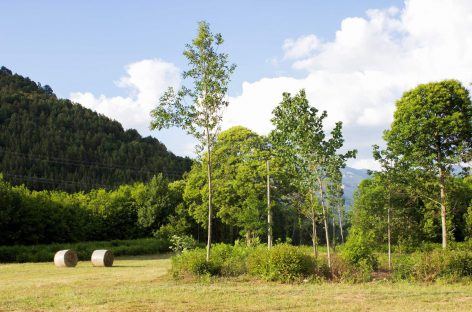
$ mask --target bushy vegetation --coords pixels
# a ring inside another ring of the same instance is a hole
[[[139,183],[132,185],[124,185],[116,190],[108,191],[101,189],[92,191],[88,193],[78,193],[70,194],[58,191],[31,191],[22,186],[13,186],[2,180],[0,174],[0,234],[0,245],[24,245],[58,243],[69,243],[73,242],[140,238],[149,236],[162,226],[171,222],[170,216],[175,215],[175,210],[181,201],[181,193],[177,186],[179,182],[170,183],[161,175],[155,177],[148,183]],[[166,239],[169,237],[161,236]]]
[[[172,258],[172,275],[177,278],[188,277],[206,277],[210,276],[231,277],[246,275],[262,280],[286,283],[326,280],[356,282],[370,280],[371,268],[366,274],[361,267],[350,264],[337,256],[333,258],[333,269],[328,269],[327,260],[325,255],[315,259],[311,253],[310,249],[303,246],[294,246],[284,243],[275,245],[270,249],[263,245],[253,246],[246,246],[238,243],[234,245],[222,244],[216,244],[212,250],[210,260],[206,261],[206,251],[202,248],[188,250],[177,255]]]
[[[316,259],[312,256],[311,249],[304,246],[294,246],[284,243],[275,245],[270,249],[263,245],[249,246],[238,243],[234,245],[222,244],[215,244],[209,261],[206,261],[206,252],[204,248],[189,249],[173,257],[171,273],[175,278],[184,278],[233,277],[245,275],[258,279],[286,283],[293,283],[319,281],[326,281],[348,283],[360,283],[372,281],[378,273],[383,274],[382,279],[394,281],[434,282],[440,280],[445,282],[472,281],[472,252],[467,249],[468,244],[456,244],[456,249],[445,251],[441,250],[440,245],[429,251],[418,251],[406,254],[394,254],[394,267],[390,272],[385,268],[386,264],[378,259],[378,253],[371,248],[364,253],[365,243],[370,239],[359,233],[355,240],[347,243],[339,253],[331,256],[331,268],[329,268],[325,252]]]
[[[374,240],[374,236],[372,232],[365,232],[360,230],[356,228],[351,228],[348,239],[346,243],[342,248],[341,251],[342,258],[348,263],[352,265],[366,268],[370,268],[371,271],[377,269],[378,265],[378,261],[374,253],[375,249]]]
[[[440,250],[434,250],[427,252],[418,252],[408,255],[401,256],[396,259],[393,273],[393,277],[397,280],[407,280],[425,282],[433,282],[438,280],[442,280],[448,282],[454,282],[466,279],[471,280],[472,276],[472,252],[467,250],[450,250],[446,251]]]
[[[84,242],[72,244],[55,244],[27,246],[23,245],[9,246],[0,246],[0,262],[48,262],[53,261],[55,253],[60,250],[67,249],[72,249],[77,252],[79,260],[90,260],[93,251],[97,249],[107,249],[112,251],[115,256],[136,255],[146,255],[160,253],[169,251],[169,241],[161,239],[148,238],[143,239],[129,240],[118,240],[104,241]]]
[[[257,276],[265,280],[287,282],[299,281],[303,279],[312,277],[319,272],[317,267],[317,263],[313,257],[305,253],[299,248],[286,244],[279,244],[268,250],[265,246],[258,247],[250,256],[248,260],[248,273],[252,275]]]

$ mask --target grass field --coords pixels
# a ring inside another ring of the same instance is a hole
[[[169,256],[158,256],[117,258],[112,268],[93,268],[89,262],[80,262],[76,268],[57,268],[51,263],[0,264],[0,311],[54,311],[58,310],[81,311],[280,311],[284,310],[293,311],[472,311],[472,285],[453,284],[449,285],[436,284],[426,285],[402,283],[378,282],[356,285],[323,283],[319,284],[288,285],[273,283],[258,282],[250,279],[217,280],[210,282],[194,282],[174,281],[167,276],[167,271],[170,266]]]

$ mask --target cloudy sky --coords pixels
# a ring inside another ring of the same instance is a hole
[[[125,128],[135,128],[143,135],[152,135],[163,141],[170,150],[179,155],[193,155],[194,140],[180,130],[173,129],[157,132],[149,130],[149,113],[167,86],[177,87],[182,84],[181,73],[187,65],[182,53],[184,46],[195,36],[198,20],[208,20],[214,32],[221,32],[225,40],[224,50],[238,66],[232,80],[229,95],[230,105],[224,115],[224,128],[236,125],[243,125],[264,135],[271,130],[271,112],[281,99],[282,91],[295,92],[304,87],[312,105],[328,112],[327,129],[338,120],[343,121],[347,148],[357,148],[360,156],[348,164],[356,168],[376,168],[371,156],[371,144],[382,144],[382,131],[389,127],[395,107],[395,101],[407,90],[420,83],[454,78],[468,86],[472,79],[472,0],[458,0],[280,1],[237,1],[231,4],[221,1],[138,1],[117,4],[111,1],[83,1],[73,4],[60,1],[30,1],[0,2],[0,64],[43,84],[50,84],[58,96],[67,98],[121,122]]]

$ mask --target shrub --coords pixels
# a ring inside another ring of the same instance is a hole
[[[197,242],[196,241],[192,236],[186,235],[178,236],[180,235],[172,235],[171,239],[170,237],[171,247],[172,251],[176,252],[180,252],[188,250],[193,249],[197,246]]]
[[[365,269],[369,266],[371,271],[377,269],[378,265],[378,261],[374,253],[374,233],[370,232],[365,232],[360,230],[356,228],[351,228],[348,239],[346,243],[343,247],[341,251],[342,258],[350,265],[359,266]]]
[[[263,247],[259,247],[249,256],[248,263],[248,267],[249,273],[260,277],[266,280],[271,281],[291,282],[315,275],[316,269],[316,263],[312,257],[306,254],[297,247],[286,244],[279,244],[270,249],[270,250]]]
[[[218,264],[213,261],[206,261],[206,250],[201,248],[185,251],[173,257],[172,258],[172,267],[171,272],[174,278],[178,278],[183,277],[187,275],[195,276],[210,275],[210,276],[217,275],[221,272],[221,268]]]
[[[415,262],[415,255],[401,255],[403,256],[396,257],[393,261],[393,279],[396,280],[410,280],[414,279],[413,272],[414,272]]]
[[[442,279],[448,281],[457,281],[463,278],[470,277],[472,276],[472,253],[468,251],[456,250],[450,251],[434,250],[430,252],[420,253],[415,253],[411,255],[398,258],[394,264],[394,279],[407,279],[425,282],[433,282],[439,279]]]
[[[339,282],[358,283],[371,281],[372,277],[372,267],[370,263],[364,260],[360,260],[359,262],[354,265],[344,260],[343,258],[333,254],[331,257],[331,270],[326,265],[325,272],[326,276],[333,281]]]
[[[206,262],[206,250],[202,248],[198,248],[193,250],[187,250],[172,258],[172,267],[171,272],[174,277],[182,277],[186,275],[200,276],[205,275],[216,276],[237,276],[248,273],[246,265],[248,255],[252,252],[253,248],[248,247],[238,244],[234,246],[223,244],[214,244],[212,247],[210,261]]]
[[[247,267],[246,265],[248,256],[255,248],[248,247],[237,243],[233,246],[224,244],[214,244],[212,251],[211,258],[220,268],[220,276],[238,276],[247,273]]]

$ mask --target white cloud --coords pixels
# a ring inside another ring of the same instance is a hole
[[[333,40],[320,43],[315,34],[287,40],[282,45],[286,60],[293,59],[292,68],[306,71],[306,77],[298,79],[288,77],[266,78],[250,83],[245,81],[241,95],[230,98],[231,104],[225,115],[225,127],[240,124],[262,133],[267,133],[270,129],[271,110],[280,102],[282,91],[296,92],[299,88],[305,88],[311,104],[319,109],[328,111],[329,123],[339,120],[343,121],[346,127],[346,146],[359,148],[359,160],[353,161],[349,164],[357,168],[365,167],[372,168],[376,166],[371,158],[371,144],[381,143],[382,130],[389,128],[395,107],[395,102],[404,92],[420,83],[452,78],[460,80],[466,85],[472,80],[472,37],[470,33],[472,26],[472,1],[464,0],[449,1],[443,0],[407,0],[402,10],[394,8],[367,11],[366,17],[351,17],[343,20]]]
[[[72,101],[77,102],[86,107],[105,115],[122,123],[125,128],[134,128],[140,131],[140,133],[149,133],[148,128],[150,120],[150,112],[155,106],[161,94],[170,86],[176,87],[180,85],[180,71],[176,66],[158,59],[150,59],[133,63],[126,66],[126,75],[122,77],[115,83],[119,87],[128,89],[129,94],[125,97],[120,96],[110,97],[103,95],[96,96],[88,92],[74,92],[69,96]]]
[[[303,36],[296,39],[289,38],[284,41],[283,48],[285,52],[284,59],[296,59],[306,57],[308,56],[320,46],[320,40],[313,34]]]
[[[104,115],[120,122],[125,129],[132,128],[137,129],[142,136],[152,135],[156,137],[165,144],[168,149],[179,155],[188,156],[194,156],[194,140],[188,136],[182,131],[177,129],[165,129],[158,132],[149,130],[150,119],[150,112],[157,104],[159,98],[169,86],[176,88],[180,87],[181,81],[180,69],[173,64],[164,61],[160,59],[145,59],[125,66],[126,74],[114,83],[121,88],[125,88],[128,92],[127,96],[117,96],[111,97],[102,94],[97,96],[89,92],[75,92],[70,94],[71,100]]]

